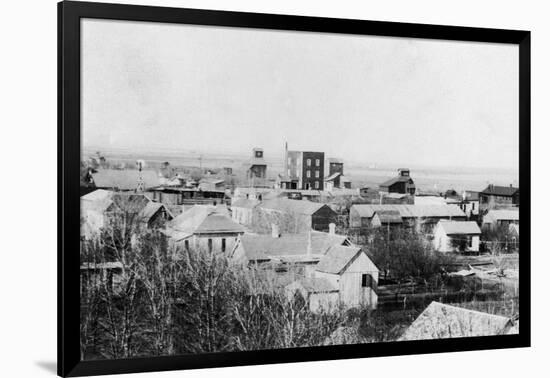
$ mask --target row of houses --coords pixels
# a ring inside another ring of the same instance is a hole
[[[89,240],[99,236],[102,229],[111,224],[110,220],[121,216],[129,211],[140,216],[137,221],[143,228],[134,232],[142,232],[146,229],[155,229],[165,235],[168,243],[180,250],[192,248],[203,253],[221,253],[229,257],[235,264],[275,274],[277,284],[290,298],[298,293],[303,296],[312,311],[327,310],[341,306],[350,307],[362,305],[375,308],[377,303],[376,289],[378,280],[378,270],[362,249],[352,244],[347,237],[336,234],[334,224],[327,226],[328,232],[315,231],[310,229],[290,234],[279,233],[277,225],[273,224],[271,234],[253,234],[240,224],[234,221],[225,205],[194,205],[175,217],[165,205],[154,201],[145,194],[125,193],[97,190],[81,198],[83,240]],[[120,267],[114,261],[102,268],[112,275],[120,271]],[[80,271],[90,274],[98,269],[98,265],[83,264]],[[313,204],[308,201],[300,201],[304,205]]]

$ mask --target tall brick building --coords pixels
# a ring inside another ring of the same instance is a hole
[[[285,170],[281,179],[281,187],[289,189],[316,190],[324,190],[324,179],[325,159],[324,152],[300,151],[289,151],[285,143]]]

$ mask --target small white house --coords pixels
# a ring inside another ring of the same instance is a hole
[[[372,262],[363,250],[357,247],[356,246],[332,246],[321,259],[315,268],[314,277],[326,279],[331,284],[338,289],[340,304],[346,307],[356,307],[362,305],[375,309],[377,305],[377,287],[379,271],[375,264]]]
[[[472,221],[456,221],[440,220],[434,229],[434,237],[433,241],[435,249],[440,252],[462,252],[475,253],[479,252],[479,243],[481,231],[476,222]]]

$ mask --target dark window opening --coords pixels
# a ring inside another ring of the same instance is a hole
[[[224,238],[222,238],[221,243],[221,248],[222,252],[225,252],[226,250],[226,239]]]
[[[208,251],[211,252],[212,252],[213,246],[213,244],[212,239],[208,239]]]
[[[184,243],[185,249],[188,250],[189,250],[189,240],[185,240]]]
[[[364,287],[372,287],[373,285],[373,277],[369,274],[362,274],[362,282],[361,286]]]

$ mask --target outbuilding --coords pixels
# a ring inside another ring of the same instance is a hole
[[[480,236],[481,230],[475,221],[454,221],[440,220],[434,229],[434,240],[433,238],[434,247],[437,251],[447,253],[451,252],[468,253],[479,253]]]

